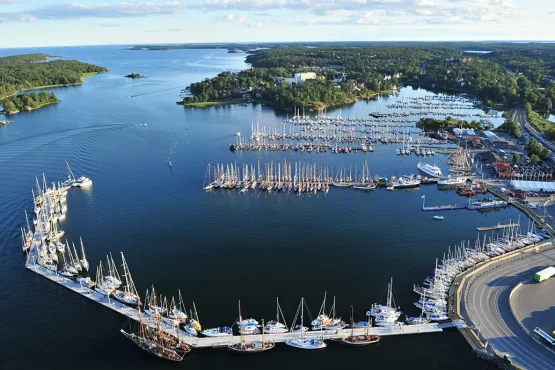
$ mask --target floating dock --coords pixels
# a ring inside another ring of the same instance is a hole
[[[466,209],[468,205],[464,204],[461,204],[463,205],[449,205],[431,206],[427,207],[423,206],[421,211],[444,211],[453,210]]]

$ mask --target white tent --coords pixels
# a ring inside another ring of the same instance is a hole
[[[510,183],[511,187],[518,190],[525,191],[536,191],[555,192],[555,182],[531,181],[516,180],[512,180]]]

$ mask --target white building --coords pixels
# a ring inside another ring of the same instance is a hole
[[[316,79],[317,77],[316,73],[312,72],[306,72],[304,73],[295,73],[293,79],[294,77],[294,82],[298,84],[302,83],[307,80],[312,79]]]

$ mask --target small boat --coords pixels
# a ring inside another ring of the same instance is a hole
[[[406,319],[405,322],[408,325],[414,325],[427,324],[431,321],[430,320],[424,317],[420,316],[418,317],[411,317]]]
[[[81,285],[86,287],[90,289],[93,289],[96,284],[90,277],[79,277],[78,279],[77,277],[77,282]]]
[[[321,349],[327,347],[327,345],[322,338],[311,339],[307,339],[305,336],[306,331],[303,325],[304,313],[304,298],[302,298],[299,309],[297,311],[297,316],[300,308],[301,314],[301,323],[298,331],[293,330],[293,332],[298,332],[301,334],[296,338],[287,340],[285,343],[290,346],[303,349],[311,349],[309,350],[317,349]],[[296,322],[296,316],[294,320]]]
[[[285,333],[289,331],[286,325],[280,322],[280,313],[285,323],[285,319],[283,318],[283,314],[279,305],[279,300],[280,299],[276,298],[277,307],[276,318],[275,320],[272,320],[268,322],[264,328],[264,331],[269,334],[272,334]]]
[[[432,217],[436,220],[443,220],[444,218],[444,216],[438,215]]]

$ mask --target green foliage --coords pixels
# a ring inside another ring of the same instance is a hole
[[[549,158],[550,153],[548,149],[543,147],[543,145],[537,142],[537,140],[533,137],[525,145],[525,149],[527,149],[530,156],[530,159],[535,162],[538,163]]]
[[[22,55],[0,58],[0,98],[16,94],[17,92],[43,86],[66,85],[80,84],[82,76],[87,73],[92,73],[107,72],[106,68],[73,60],[58,60],[47,62],[36,62],[45,59],[43,54],[26,54]]]
[[[458,120],[448,116],[445,120],[443,120],[432,118],[421,118],[416,124],[417,127],[422,128],[426,130],[432,130],[456,128],[471,129],[475,129],[479,130],[484,128],[482,123],[477,121],[473,121],[469,122],[464,120]]]
[[[518,165],[520,161],[520,155],[518,153],[514,153],[512,159],[512,163],[516,165]]]
[[[551,137],[553,138],[555,136],[553,132],[555,129],[555,123],[548,120],[544,119],[536,112],[532,108],[532,104],[528,102],[525,104],[525,108],[528,118],[529,122],[538,130],[548,134],[548,138]]]
[[[59,100],[56,95],[52,92],[46,92],[45,91],[38,93],[20,94],[7,99],[3,103],[4,109],[3,113],[7,113],[27,110],[31,110],[39,108],[43,106],[59,102]]]
[[[502,125],[497,128],[498,129],[496,130],[509,132],[511,136],[518,139],[522,137],[522,134],[519,126],[517,122],[510,120],[506,120]]]

